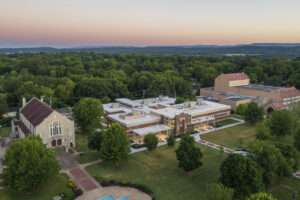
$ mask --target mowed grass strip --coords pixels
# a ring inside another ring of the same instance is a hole
[[[89,151],[91,152],[86,152],[81,155],[76,160],[81,164],[83,164],[91,162],[102,159],[100,157],[100,153],[95,151]]]
[[[229,148],[236,150],[247,149],[251,143],[255,140],[255,126],[251,126],[247,124],[243,124],[232,127],[223,129],[209,133],[202,135],[201,134],[201,139],[206,140],[213,143]]]
[[[73,195],[72,191],[67,185],[69,178],[66,174],[61,173],[57,175],[45,186],[36,190],[36,191],[30,193],[26,192],[22,193],[18,195],[12,194],[5,190],[0,190],[0,199],[3,200],[51,200],[53,196],[57,196],[62,192],[68,195],[69,196]]]
[[[226,155],[221,153],[217,150],[209,148],[197,143],[196,145],[201,148],[203,155],[203,165],[198,169],[192,172],[187,173],[177,167],[178,164],[174,150],[178,147],[178,142],[175,147],[170,147],[166,145],[158,148],[152,152],[146,151],[141,152],[130,155],[129,159],[121,163],[117,166],[111,163],[104,162],[93,165],[86,168],[92,175],[97,175],[108,179],[112,179],[118,181],[129,181],[133,183],[143,184],[154,190],[154,196],[158,199],[168,200],[177,199],[186,199],[193,200],[206,199],[205,194],[205,184],[212,182],[217,182],[220,175],[219,169],[222,162],[226,157]]]

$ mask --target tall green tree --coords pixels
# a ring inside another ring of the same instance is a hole
[[[274,111],[273,111],[268,121],[268,125],[270,129],[270,133],[275,136],[279,137],[287,135],[292,135],[293,133],[293,125],[294,127],[293,121],[293,117],[290,111],[288,110],[276,110]]]
[[[295,134],[294,139],[294,146],[300,153],[300,129],[298,129]]]
[[[32,134],[27,137],[16,141],[7,149],[4,158],[1,159],[2,164],[5,166],[2,174],[3,182],[4,186],[8,188],[11,192],[16,193],[27,191],[34,191],[35,189],[44,185],[54,176],[59,172],[60,168],[58,160],[55,153],[54,154],[54,149],[48,148],[43,144],[41,139]]]
[[[7,99],[6,95],[2,93],[0,93],[0,119],[3,113],[4,115],[7,111],[8,113],[8,108]]]
[[[178,161],[178,167],[183,169],[184,171],[188,172],[194,170],[198,168],[202,165],[201,159],[203,155],[202,154],[200,149],[195,146],[195,141],[193,137],[188,134],[184,134],[181,136],[181,140],[179,146],[175,151],[176,153],[176,157]]]
[[[237,109],[236,113],[237,111],[237,114],[242,115],[244,115],[246,110],[248,106],[246,103],[242,103],[238,105]]]
[[[106,161],[111,161],[115,163],[118,163],[119,161],[126,160],[130,151],[130,141],[128,137],[125,129],[118,124],[114,124],[108,128],[102,133],[101,142],[101,147],[100,152],[101,158],[105,160]]]
[[[244,114],[245,118],[245,120],[247,123],[254,124],[258,122],[263,120],[264,114],[263,108],[259,107],[257,103],[252,102],[250,103],[249,103],[246,109]]]
[[[300,164],[300,154],[295,147],[292,146],[288,144],[276,143],[275,145],[280,151],[283,156],[286,160],[288,164],[293,170],[294,173],[297,169],[298,171],[298,167]]]
[[[276,183],[282,179],[283,177],[288,176],[291,174],[292,170],[291,166],[289,166],[286,160],[281,153],[279,149],[275,147],[275,145],[257,141],[251,145],[249,157],[252,159],[261,167],[263,176],[263,180],[266,185],[270,185],[271,184]]]
[[[223,184],[219,183],[210,183],[212,184],[207,184],[206,187],[205,193],[208,200],[231,200],[233,199],[234,191],[233,189],[225,187]]]
[[[270,136],[270,130],[268,126],[267,126],[265,122],[260,122],[262,123],[258,123],[256,126],[256,135],[255,133],[256,139],[261,140],[265,140],[269,138]]]
[[[238,199],[242,199],[248,196],[252,193],[261,192],[264,188],[262,176],[262,172],[260,166],[256,164],[253,160],[247,157],[243,156],[239,154],[230,154],[222,164],[221,167],[221,175],[220,180],[223,185],[230,188],[233,188],[235,192],[235,197]]]
[[[88,98],[83,98],[75,105],[74,110],[75,119],[78,124],[79,125],[81,130],[87,133],[89,133],[93,131],[97,128],[101,127],[101,118],[104,112],[103,111],[103,107],[101,101],[97,99],[86,97]]]
[[[155,149],[156,149],[156,148],[158,144],[158,139],[155,134],[149,134],[145,136],[143,140],[144,143],[146,147],[149,151],[151,151]]]
[[[101,147],[102,136],[102,132],[100,131],[95,131],[91,133],[88,137],[88,148],[94,150],[100,151]]]

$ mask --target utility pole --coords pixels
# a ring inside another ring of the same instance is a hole
[[[143,100],[145,97],[145,90],[143,90]]]

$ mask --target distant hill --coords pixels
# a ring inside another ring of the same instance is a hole
[[[136,54],[157,54],[166,55],[170,54],[191,55],[200,55],[221,56],[226,55],[230,56],[235,55],[253,55],[265,57],[281,56],[292,57],[300,56],[300,43],[255,43],[251,44],[227,45],[222,46],[216,45],[197,45],[165,46],[148,46],[144,47],[124,46],[85,46],[69,48],[35,47],[37,48],[0,48],[0,54],[23,53],[31,53],[48,52],[52,53],[59,52],[79,52],[83,51],[87,52],[106,53]]]

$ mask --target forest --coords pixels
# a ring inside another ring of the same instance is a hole
[[[38,53],[6,54],[0,55],[0,107],[1,113],[5,112],[8,107],[20,106],[21,98],[24,97],[28,98],[44,96],[47,102],[51,101],[51,107],[56,108],[72,106],[83,97],[94,97],[99,99],[104,103],[112,101],[116,98],[125,97],[131,98],[152,97],[160,95],[179,96],[189,97],[192,92],[192,84],[198,82],[203,87],[213,86],[214,80],[219,74],[224,73],[244,72],[248,74],[252,83],[279,86],[294,86],[300,89],[300,57],[292,58],[275,57],[271,58],[265,58],[250,56],[227,56],[221,57],[170,55],[122,54],[112,54],[88,52],[63,52],[59,53]]]

